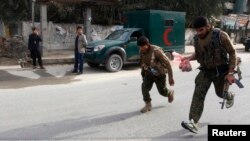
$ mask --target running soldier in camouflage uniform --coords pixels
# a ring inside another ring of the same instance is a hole
[[[197,33],[194,38],[195,53],[188,57],[183,58],[185,59],[192,60],[197,60],[200,64],[200,68],[199,66],[200,71],[195,80],[195,88],[192,101],[189,116],[190,123],[182,121],[182,126],[186,129],[192,132],[197,133],[198,129],[197,128],[197,124],[201,116],[203,111],[205,98],[208,91],[210,87],[211,83],[214,83],[215,91],[218,97],[223,98],[223,94],[224,86],[227,82],[230,86],[233,82],[234,84],[235,79],[233,75],[236,64],[236,51],[233,46],[227,33],[218,29],[213,28],[209,23],[207,17],[199,17],[193,21],[193,26]],[[232,107],[234,99],[234,94],[230,93],[227,93],[226,98],[226,108]]]
[[[166,73],[168,73],[169,84],[174,86],[174,81],[173,77],[172,68],[168,58],[160,47],[153,45],[151,45],[146,37],[143,36],[138,39],[137,45],[140,47],[141,63],[141,74],[143,78],[142,87],[141,85],[142,90],[143,98],[145,105],[141,110],[142,113],[144,113],[152,110],[151,100],[149,92],[152,88],[154,82],[155,83],[160,94],[161,95],[165,97],[168,97],[168,102],[170,103],[172,102],[174,98],[174,94],[173,90],[169,90],[166,86]]]

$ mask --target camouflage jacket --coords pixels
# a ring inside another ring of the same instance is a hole
[[[222,65],[229,64],[229,68],[230,67],[234,68],[236,65],[236,52],[233,46],[227,33],[224,32],[218,29],[212,29],[204,39],[200,39],[197,35],[194,37],[195,55],[196,58],[198,62],[199,62],[201,66],[210,69],[214,69],[214,68]]]
[[[148,52],[140,54],[141,58],[141,65],[142,71],[146,71],[150,68],[148,67],[153,67],[157,69],[157,70],[160,74],[161,75],[165,75],[167,72],[169,78],[173,78],[173,74],[172,69],[170,62],[168,58],[165,54],[163,50],[159,47],[154,45],[150,45],[150,48]]]

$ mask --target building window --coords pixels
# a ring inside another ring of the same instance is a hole
[[[174,20],[165,20],[165,26],[173,26],[174,22]]]

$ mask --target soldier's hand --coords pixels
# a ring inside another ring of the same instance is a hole
[[[180,69],[184,72],[188,72],[192,70],[192,67],[188,58],[184,57],[181,61],[181,63],[179,65],[179,69]]]
[[[175,83],[173,78],[170,78],[169,81],[170,86],[173,86],[174,84]]]
[[[235,77],[232,75],[229,74],[225,76],[225,80],[227,80],[227,82],[231,85],[233,83],[235,83]]]
[[[184,60],[189,60],[188,57],[183,57],[182,59],[181,57],[181,62],[186,61]]]

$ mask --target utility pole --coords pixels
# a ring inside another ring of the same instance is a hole
[[[90,7],[86,7],[84,14],[84,19],[85,33],[88,41],[91,41],[91,19],[92,21],[91,14],[91,8]]]
[[[35,18],[35,10],[34,12],[35,2],[37,0],[32,0],[32,27],[36,26],[35,25],[35,20],[34,22]]]
[[[49,48],[48,49],[49,45],[49,37],[47,17],[47,4],[45,3],[41,3],[40,6],[40,28],[43,41],[42,42],[42,51],[47,51]]]

